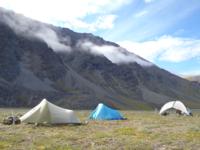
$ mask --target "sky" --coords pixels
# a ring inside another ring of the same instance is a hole
[[[134,53],[152,62],[160,67],[178,75],[195,75],[200,74],[200,0],[72,0],[0,0],[0,7],[3,7],[37,20],[59,26],[69,28],[77,32],[88,32],[102,37],[106,40],[116,42],[129,51]]]

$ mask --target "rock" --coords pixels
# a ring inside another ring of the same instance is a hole
[[[19,118],[14,116],[13,118],[13,116],[9,116],[9,117],[3,119],[3,124],[9,125],[16,124],[20,124],[21,122]]]

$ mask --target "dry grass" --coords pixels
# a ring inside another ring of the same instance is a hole
[[[128,118],[128,120],[118,121],[89,121],[89,123],[85,125],[75,126],[70,125],[60,126],[38,126],[22,124],[9,126],[0,124],[0,149],[11,149],[9,150],[17,149],[21,150],[34,149],[42,150],[47,149],[53,150],[58,149],[58,150],[69,149],[110,149],[108,150],[117,149],[153,149],[168,150],[175,149],[193,149],[195,150],[200,149],[200,112],[194,112],[194,117],[176,116],[175,114],[165,117],[160,116],[154,112],[150,111],[123,111],[124,116]],[[89,114],[89,111],[77,111],[77,115],[82,121],[86,120]],[[0,119],[7,115],[11,115],[12,109],[0,109]],[[21,109],[13,109],[14,114],[23,113],[27,110]]]

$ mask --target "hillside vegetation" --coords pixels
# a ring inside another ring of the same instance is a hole
[[[43,150],[46,149],[51,150],[60,149],[110,149],[108,150],[117,149],[154,149],[158,150],[184,149],[192,149],[197,150],[200,146],[200,112],[194,112],[194,117],[178,116],[172,113],[170,116],[164,117],[159,115],[155,112],[151,111],[121,111],[128,120],[120,121],[89,121],[88,124],[77,126],[70,125],[56,126],[36,126],[29,124],[11,125],[11,126],[0,124],[0,149],[7,149],[11,150],[16,149],[24,150],[31,149]],[[26,110],[24,109],[0,109],[0,119],[2,120],[4,116],[19,113],[23,114]],[[77,116],[83,121],[87,120],[90,111],[77,111]]]

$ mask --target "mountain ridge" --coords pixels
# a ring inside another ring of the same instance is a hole
[[[197,82],[199,82],[200,84],[200,75],[192,75],[184,77],[186,79],[190,81]]]

